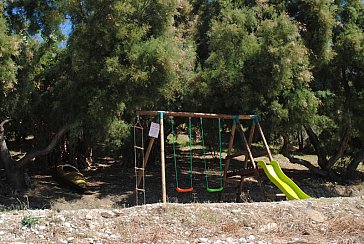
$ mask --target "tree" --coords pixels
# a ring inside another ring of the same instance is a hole
[[[60,24],[65,20],[64,16],[63,7],[64,1],[25,1],[19,0],[17,1],[7,1],[4,5],[4,13],[7,21],[6,24],[9,33],[15,33],[21,41],[18,47],[17,55],[13,56],[13,60],[18,68],[15,78],[17,82],[9,92],[6,102],[7,106],[7,116],[12,118],[13,121],[12,126],[18,139],[24,137],[24,135],[31,134],[35,135],[36,142],[40,147],[44,146],[49,142],[45,139],[51,133],[59,127],[58,123],[54,128],[47,126],[51,132],[44,131],[44,114],[50,109],[45,106],[40,109],[41,105],[45,104],[42,98],[48,91],[45,89],[50,87],[49,75],[54,65],[58,59],[59,50],[58,45],[64,38],[60,29]],[[43,134],[36,136],[41,130]],[[55,123],[56,120],[48,125]]]
[[[17,81],[16,77],[17,75],[18,67],[16,63],[13,58],[19,56],[20,46],[22,42],[20,38],[16,35],[11,35],[7,28],[5,19],[3,15],[3,4],[4,3],[0,2],[0,47],[1,45],[0,54],[0,104],[2,104],[0,108],[0,113],[3,119],[4,118],[9,115],[8,111],[12,108],[12,102],[9,101],[9,95],[16,85]]]
[[[170,105],[175,103],[176,93],[181,90],[181,79],[187,79],[188,68],[191,62],[190,48],[185,40],[177,37],[174,27],[173,15],[175,15],[177,6],[175,1],[147,0],[143,1],[86,1],[81,6],[77,0],[71,6],[70,16],[74,25],[74,29],[69,41],[69,75],[62,86],[67,88],[67,99],[64,98],[62,107],[68,107],[73,127],[86,129],[93,137],[106,138],[120,146],[129,133],[128,121],[130,121],[134,110],[142,107],[146,109],[165,109]],[[79,103],[74,103],[75,99]]]
[[[313,169],[323,175],[337,176],[333,173],[336,164],[340,161],[345,161],[346,156],[354,155],[349,163],[345,166],[349,177],[363,159],[361,124],[362,119],[359,115],[362,111],[362,89],[363,45],[363,3],[359,1],[339,1],[335,3],[326,1],[292,1],[288,8],[293,16],[305,27],[302,35],[311,51],[311,61],[313,65],[313,80],[310,85],[320,102],[318,114],[311,122],[304,125],[306,131],[318,157],[318,163],[321,170],[306,161],[291,157],[291,162],[299,162]]]
[[[230,3],[226,1],[221,4],[221,13],[213,19],[209,36],[210,40],[209,45],[210,54],[194,83],[196,87],[191,96],[202,99],[194,103],[202,105],[205,111],[231,113],[248,113],[255,112],[269,119],[271,126],[271,131],[277,133],[289,133],[299,125],[310,120],[310,115],[316,113],[318,102],[309,87],[312,76],[309,65],[308,51],[305,47],[299,33],[299,27],[283,12],[276,12],[274,6],[264,3],[257,5],[253,7]],[[298,112],[297,108],[302,108]]]
[[[198,17],[194,39],[196,43],[197,48],[196,49],[196,68],[199,66],[204,67],[204,64],[209,55],[209,38],[208,33],[211,28],[211,23],[212,19],[218,15],[220,10],[220,6],[219,1],[199,0],[192,1],[193,11]]]
[[[5,137],[5,132],[4,125],[10,120],[5,120],[0,123],[0,159],[5,169],[7,179],[11,186],[17,189],[24,189],[27,185],[25,180],[24,169],[25,167],[30,161],[39,156],[48,154],[52,150],[63,135],[68,129],[67,125],[60,129],[60,130],[54,137],[50,144],[46,148],[26,154],[26,155],[17,161],[13,159],[10,155],[6,142]]]
[[[67,120],[52,118],[48,113],[51,104],[47,99],[50,92],[48,88],[54,81],[55,76],[52,72],[55,63],[57,63],[59,51],[58,44],[62,39],[59,25],[64,19],[59,5],[60,1],[8,1],[4,5],[1,3],[0,27],[1,51],[5,61],[8,66],[1,64],[1,69],[8,71],[1,77],[2,83],[0,89],[5,96],[1,96],[1,131],[1,148],[0,167],[5,169],[8,182],[15,188],[25,188],[25,180],[24,170],[35,157],[47,154],[55,147],[59,137],[52,141],[50,137],[54,135],[60,127],[67,128]],[[9,135],[20,143],[20,139],[24,139],[28,135],[34,135],[33,146],[45,149],[38,151],[30,152],[23,158],[17,161],[10,156],[5,139],[6,135],[4,125],[8,121],[4,118],[11,118],[12,122]],[[60,134],[64,134],[67,129],[62,129]]]

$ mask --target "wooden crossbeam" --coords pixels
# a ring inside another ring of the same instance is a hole
[[[268,156],[268,152],[263,150],[252,150],[254,149],[251,150],[254,158],[258,157],[267,156]],[[232,154],[226,156],[225,159],[232,159],[243,155],[247,155],[247,151],[242,151],[240,152],[239,152]]]
[[[136,111],[136,115],[143,116],[156,116],[160,113],[163,113],[165,117],[166,116],[181,117],[202,118],[211,118],[211,119],[215,118],[228,119],[232,119],[247,120],[251,120],[253,119],[255,115],[233,115],[223,114],[203,113],[185,112],[181,112],[161,111]]]

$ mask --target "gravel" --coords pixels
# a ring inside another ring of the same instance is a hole
[[[170,203],[165,206],[161,204],[153,204],[128,208],[110,209],[40,210],[5,211],[0,213],[0,243],[145,243],[257,243],[261,244],[276,243],[364,243],[364,196],[359,197],[310,199],[303,201],[263,202],[257,203],[212,203],[174,204]]]

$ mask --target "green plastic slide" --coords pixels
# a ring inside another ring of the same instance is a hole
[[[269,165],[268,165],[263,161],[258,161],[258,166],[263,168],[264,172],[268,176],[269,180],[273,183],[286,195],[287,199],[292,200],[304,199],[311,198],[311,197],[302,191],[290,178],[286,176],[280,167],[277,161],[271,161]]]

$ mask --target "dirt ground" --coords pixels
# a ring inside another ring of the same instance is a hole
[[[135,175],[134,168],[124,161],[117,161],[112,158],[103,156],[96,158],[91,168],[82,171],[88,182],[87,191],[82,194],[57,181],[48,170],[38,170],[29,172],[31,179],[31,187],[23,192],[13,192],[4,185],[1,189],[0,207],[7,209],[43,209],[71,203],[77,208],[92,208],[129,207],[135,205],[136,199],[133,193],[135,186]],[[223,199],[219,193],[207,193],[206,188],[206,180],[203,174],[204,168],[202,159],[195,158],[193,164],[193,183],[194,191],[189,193],[178,193],[175,189],[176,185],[175,170],[172,157],[166,157],[167,201],[171,203],[189,203],[238,202],[280,201],[285,199],[281,197],[272,197],[264,198],[263,189],[268,195],[279,194],[279,189],[271,183],[265,175],[261,174],[263,190],[254,176],[245,178],[242,188],[243,194],[237,199],[237,189],[239,185],[239,180],[230,182],[224,190]],[[285,174],[289,177],[306,193],[314,198],[345,197],[364,196],[364,173],[362,172],[348,184],[327,181],[310,173],[304,166],[291,164],[282,154],[273,156],[280,164]],[[160,164],[152,159],[146,169],[145,178],[145,204],[162,202]],[[182,159],[178,170],[179,174],[179,187],[184,188],[189,188],[189,160]],[[218,187],[220,183],[220,176],[209,176],[209,187]],[[232,170],[239,168],[242,163],[243,156],[230,164]],[[143,204],[144,198],[143,194],[139,194],[138,202]]]
[[[275,155],[283,170],[300,188],[315,199],[306,201],[286,201],[280,197],[272,197],[264,199],[263,192],[255,178],[246,178],[243,184],[243,193],[238,199],[243,205],[236,203],[237,197],[236,192],[239,181],[233,182],[226,187],[223,202],[218,193],[207,193],[205,177],[202,173],[204,169],[202,160],[194,159],[193,176],[194,191],[190,193],[179,193],[175,191],[175,176],[172,157],[167,157],[167,202],[171,204],[169,216],[165,216],[165,210],[159,210],[162,197],[161,192],[161,179],[160,166],[158,162],[147,166],[145,180],[145,193],[146,207],[141,211],[140,207],[135,207],[135,197],[133,193],[135,186],[134,168],[127,165],[125,161],[121,162],[105,156],[96,158],[91,168],[82,171],[88,181],[88,190],[83,193],[76,192],[56,181],[49,172],[40,170],[29,172],[32,184],[30,188],[23,192],[13,192],[5,186],[1,187],[0,213],[10,213],[17,210],[34,211],[33,216],[37,215],[35,209],[48,209],[59,212],[66,211],[80,211],[81,217],[77,221],[86,221],[84,215],[84,209],[88,209],[98,215],[105,209],[116,209],[126,215],[133,215],[133,221],[144,222],[135,216],[140,212],[142,218],[150,214],[150,218],[146,218],[144,227],[135,229],[136,233],[124,236],[120,234],[117,240],[111,239],[94,238],[90,243],[164,243],[172,243],[177,239],[184,243],[188,241],[198,243],[237,243],[245,238],[248,242],[250,235],[256,236],[252,243],[262,240],[266,240],[259,243],[320,243],[345,243],[364,243],[364,228],[362,221],[364,214],[364,191],[363,174],[360,174],[348,184],[336,182],[329,182],[312,174],[303,166],[290,164],[282,155]],[[186,216],[176,216],[180,214],[189,215],[195,206],[197,213],[201,210],[202,219],[201,226],[196,223],[190,228],[198,228],[188,235],[181,233],[177,235],[158,235],[150,233],[145,236],[145,225],[150,228],[159,227],[155,231],[166,228],[152,218],[175,218],[179,225],[190,218]],[[188,169],[189,161],[184,161],[180,169],[180,187],[188,187],[189,181]],[[261,175],[263,186],[268,195],[281,192],[270,182],[266,176]],[[226,218],[230,214],[235,212],[243,215],[242,208],[249,209],[246,221],[242,223],[243,219]],[[0,240],[6,241],[7,231],[1,229],[1,219],[7,218],[4,214],[0,219]],[[210,186],[219,186],[219,177],[211,176],[209,180]],[[71,238],[67,243],[85,243],[82,238],[77,241]],[[233,167],[239,167],[241,161],[232,162]],[[220,208],[224,209],[224,217],[219,215]],[[143,202],[143,195],[139,194],[139,202]],[[29,236],[22,232],[25,238],[38,238]],[[357,228],[350,227],[351,223],[356,223]],[[209,230],[218,229],[216,235]],[[275,213],[270,212],[272,208],[278,209]],[[53,242],[52,236],[46,241]],[[275,240],[275,234],[281,237]],[[269,233],[262,231],[265,227]],[[297,238],[297,227],[300,233]],[[285,232],[284,228],[292,228]],[[210,210],[211,217],[207,217]],[[200,232],[199,228],[205,229]]]

